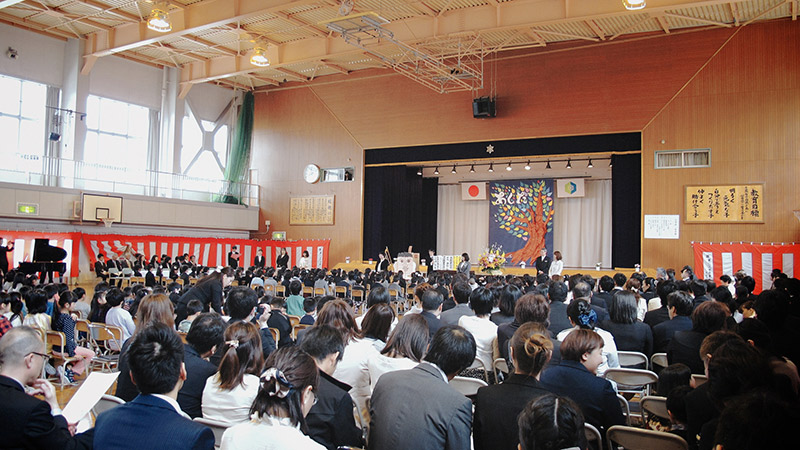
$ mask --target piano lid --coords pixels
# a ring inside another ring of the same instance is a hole
[[[49,239],[43,238],[45,239],[35,239],[32,262],[55,262],[64,260],[67,255],[67,251],[62,248],[55,246],[49,245]]]

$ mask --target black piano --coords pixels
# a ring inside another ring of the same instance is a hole
[[[49,245],[49,239],[35,239],[32,262],[21,262],[18,267],[18,270],[28,275],[40,273],[40,281],[45,283],[45,278],[49,276],[51,283],[53,279],[52,275],[54,271],[62,275],[66,272],[66,263],[62,261],[67,257],[67,252],[62,248]]]

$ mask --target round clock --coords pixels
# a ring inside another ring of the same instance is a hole
[[[312,184],[317,182],[320,178],[321,172],[320,167],[314,164],[308,164],[305,168],[303,173],[303,177],[306,182]]]

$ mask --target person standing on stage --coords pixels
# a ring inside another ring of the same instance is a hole
[[[386,259],[384,254],[382,253],[378,253],[379,260],[376,264],[375,269],[376,272],[382,272],[388,270],[389,265],[389,261]]]
[[[231,268],[235,269],[239,267],[239,259],[240,255],[238,251],[238,247],[237,246],[233,246],[231,252],[228,253],[228,264]]]
[[[259,248],[255,257],[254,260],[253,266],[257,268],[261,268],[261,269],[265,268],[265,259],[264,259],[262,250]]]
[[[540,256],[535,260],[534,265],[537,271],[537,275],[542,273],[548,276],[550,267],[552,263],[552,259],[547,255],[547,249],[543,247],[540,252]]]
[[[285,248],[281,248],[280,253],[276,260],[276,266],[279,268],[284,268],[284,269],[288,268],[289,262],[289,256]]]
[[[7,241],[5,246],[0,246],[0,274],[5,275],[8,271],[8,261],[7,256],[8,252],[14,251],[14,241]],[[0,244],[5,239],[0,238]]]

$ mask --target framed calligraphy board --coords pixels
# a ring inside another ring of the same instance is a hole
[[[334,206],[335,204],[333,195],[323,195],[319,196],[312,196],[290,197],[290,225],[334,225]]]
[[[685,186],[685,223],[764,223],[763,194],[764,184],[747,184],[740,185]]]

